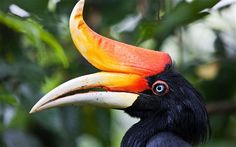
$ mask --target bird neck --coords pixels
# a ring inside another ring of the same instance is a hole
[[[150,117],[145,118],[141,118],[139,122],[135,124],[128,130],[123,138],[121,143],[121,147],[145,147],[147,143],[151,140],[152,137],[156,136],[160,133],[171,133],[174,135],[187,143],[191,144],[195,144],[193,140],[200,137],[202,137],[190,128],[186,126],[187,124],[185,126],[181,126],[184,124],[180,124],[176,121],[175,124],[171,123],[171,120],[167,112],[161,112],[157,114]],[[196,124],[192,124],[198,126],[199,126],[196,121]],[[198,127],[198,129],[202,129],[200,128]]]
[[[157,137],[159,133],[171,133],[177,137],[190,144],[197,144],[206,140],[207,134],[209,130],[208,125],[209,124],[204,124],[207,122],[203,122],[198,120],[192,121],[185,123],[183,122],[188,119],[181,120],[175,121],[169,116],[168,112],[159,112],[158,114],[150,116],[145,118],[141,118],[139,122],[135,124],[128,130],[123,138],[121,143],[121,147],[145,147],[148,141],[153,137],[157,135]],[[188,116],[190,115],[182,114]]]
[[[167,127],[166,126],[167,123],[164,121],[165,119],[158,117],[153,117],[151,118],[146,118],[142,119],[137,123],[132,126],[126,133],[122,140],[121,145],[121,147],[131,147],[135,146],[136,147],[142,147],[146,146],[146,144],[152,137],[160,132],[166,131],[162,129]]]

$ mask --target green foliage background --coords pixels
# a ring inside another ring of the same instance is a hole
[[[68,22],[71,11],[77,1],[73,0],[1,0],[0,5],[0,146],[17,147],[27,147],[80,146],[118,146],[124,131],[121,117],[112,111],[91,107],[66,107],[49,110],[32,115],[28,113],[41,96],[58,85],[72,78],[97,71],[77,52],[71,40],[68,27]],[[236,119],[235,115],[236,105],[236,32],[236,6],[232,4],[217,10],[203,11],[214,6],[219,1],[215,0],[208,1],[202,0],[189,1],[177,0],[135,0],[131,1],[125,0],[87,0],[84,15],[86,22],[97,32],[105,36],[127,43],[152,49],[165,50],[171,54],[179,71],[202,92],[205,97],[211,120],[212,130],[212,138],[204,146],[232,147],[236,145]],[[20,17],[12,13],[10,9],[13,3],[29,13],[28,17]]]

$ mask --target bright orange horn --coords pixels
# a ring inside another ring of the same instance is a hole
[[[160,73],[165,69],[166,65],[171,64],[172,62],[170,57],[167,53],[155,51],[150,50],[118,42],[102,36],[98,34],[89,28],[83,19],[83,14],[84,0],[80,0],[76,5],[73,10],[70,19],[70,29],[72,38],[77,48],[86,59],[93,65],[97,68],[104,71],[113,72],[117,72],[138,74],[144,76],[148,76]]]

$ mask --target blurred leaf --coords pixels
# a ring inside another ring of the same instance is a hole
[[[18,104],[17,100],[15,98],[12,94],[8,92],[3,88],[0,86],[0,102],[2,102],[10,105],[14,105]]]
[[[28,112],[24,111],[26,110],[19,107],[15,109],[15,111],[14,115],[9,124],[8,128],[15,128],[22,129],[22,130],[26,129],[29,121],[29,117]]]
[[[4,122],[0,121],[0,132],[2,132],[4,127],[3,128],[3,123]],[[1,142],[0,140],[0,144],[1,146]]]
[[[6,103],[10,105],[16,105],[18,103],[14,97],[10,94],[0,94],[0,102],[2,102]]]
[[[198,66],[196,69],[196,74],[197,72],[198,76],[205,80],[213,80],[217,75],[219,71],[220,66],[219,63],[215,62],[211,62],[213,63],[210,63]]]
[[[61,1],[59,0],[49,0],[48,3],[48,7],[49,11],[54,12],[56,10],[57,4],[57,3]]]
[[[151,36],[155,36],[156,40],[158,41],[157,44],[159,47],[165,38],[173,33],[176,28],[185,26],[188,24],[198,20],[210,13],[202,12],[200,12],[207,8],[210,8],[215,5],[218,1],[219,0],[204,1],[206,0],[196,0],[192,2],[186,2],[184,1],[178,4],[175,8],[165,15],[163,19],[161,21],[157,22],[144,22],[140,29],[141,29],[141,34],[139,37],[138,42],[145,40],[151,37]]]
[[[52,34],[43,29],[41,25],[35,21],[31,19],[23,20],[18,18],[4,13],[0,11],[0,22],[4,24],[18,32],[25,34],[29,39],[35,43],[36,43],[35,45],[38,49],[40,51],[42,45],[38,45],[37,43],[41,43],[39,41],[41,40],[48,44],[53,50],[54,48],[55,54],[56,54],[58,59],[61,61],[64,66],[64,67],[68,67],[68,60],[64,52],[62,47],[57,41]],[[47,56],[46,51],[44,55],[44,59]]]
[[[77,147],[102,147],[101,143],[97,139],[90,135],[84,135],[80,136],[77,140]]]
[[[156,45],[156,43],[154,39],[149,39],[145,41],[140,44],[139,43],[139,47],[147,48],[150,49],[154,50]]]
[[[47,78],[45,79],[46,81],[44,85],[42,87],[42,92],[44,93],[48,92],[59,85],[59,83],[60,85],[63,79],[63,77],[61,73],[54,73],[56,74],[51,76],[53,77]]]

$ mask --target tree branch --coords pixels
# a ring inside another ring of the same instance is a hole
[[[220,101],[216,102],[212,102],[207,104],[206,107],[209,115],[218,114],[229,114],[236,113],[236,102],[234,101]]]

